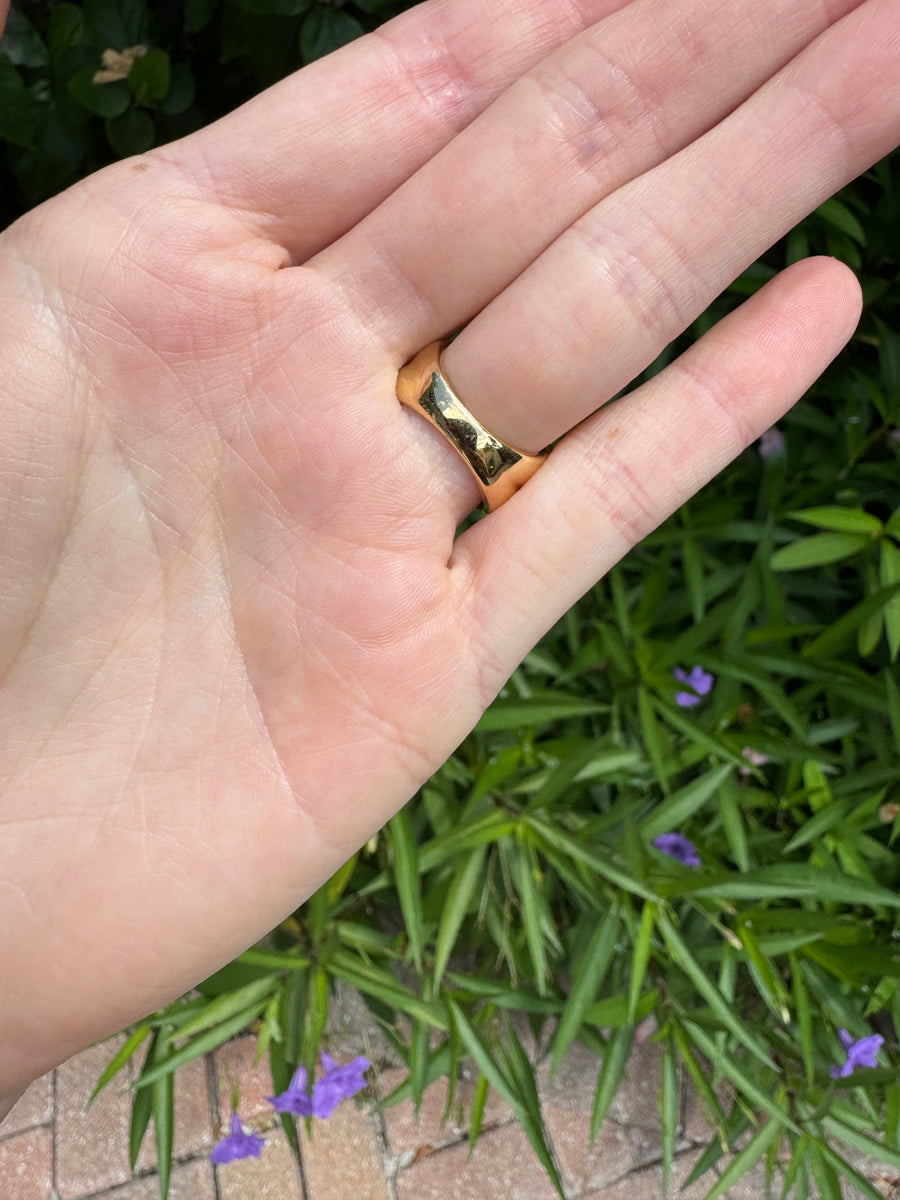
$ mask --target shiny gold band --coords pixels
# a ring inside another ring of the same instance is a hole
[[[440,341],[426,346],[398,372],[397,395],[402,404],[420,413],[443,434],[472,472],[481,491],[485,505],[490,512],[503,504],[532,476],[545,460],[546,454],[533,455],[506,444],[483,427],[454,392],[442,370],[441,353],[447,343]]]

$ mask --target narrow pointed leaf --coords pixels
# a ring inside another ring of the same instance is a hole
[[[464,1045],[492,1087],[510,1104],[541,1163],[560,1195],[564,1196],[562,1181],[548,1145],[542,1121],[536,1122],[529,1106],[529,1098],[521,1094],[516,1082],[507,1069],[499,1064],[461,1010],[453,1001],[448,1001],[454,1022]]]
[[[740,1153],[736,1155],[715,1184],[704,1196],[703,1200],[717,1200],[745,1176],[766,1152],[770,1145],[782,1133],[782,1127],[777,1120],[771,1119],[761,1127]]]
[[[191,1020],[178,1029],[178,1039],[189,1038],[213,1026],[217,1026],[237,1013],[270,996],[276,988],[279,978],[277,974],[269,974],[233,991],[225,993],[213,1000]]]
[[[482,845],[474,849],[464,860],[462,867],[456,872],[446,898],[436,941],[433,972],[435,989],[439,985],[456,942],[457,937],[478,884],[483,881],[484,863],[486,855],[486,847]]]
[[[655,906],[648,902],[644,906],[632,957],[628,1003],[628,1023],[634,1025],[639,1001],[645,978],[650,955],[656,912]]]
[[[417,851],[408,810],[404,807],[390,821],[388,825],[395,856],[394,877],[413,961],[420,972],[425,938]]]
[[[670,1042],[664,1046],[662,1065],[662,1078],[659,1099],[659,1108],[662,1138],[663,1172],[663,1194],[668,1195],[671,1189],[671,1178],[676,1142],[679,1133],[680,1111],[680,1092],[675,1048]]]
[[[211,1051],[237,1034],[246,1030],[259,1015],[265,1005],[265,999],[260,999],[257,1003],[237,1013],[228,1021],[208,1030],[180,1049],[174,1052],[164,1063],[141,1075],[134,1085],[137,1090],[146,1090],[149,1084],[153,1083],[165,1073],[173,1071],[184,1064]]]
[[[659,805],[640,825],[641,834],[649,840],[659,835],[679,828],[692,816],[714,797],[733,772],[733,766],[728,764],[718,766],[671,795]]]
[[[685,1026],[695,1044],[710,1061],[716,1061],[722,1074],[729,1078],[748,1100],[796,1134],[800,1134],[801,1130],[794,1120],[773,1100],[770,1093],[765,1090],[740,1067],[731,1055],[717,1055],[715,1042],[702,1030],[692,1022],[686,1022]],[[768,1069],[774,1070],[771,1061]]]
[[[170,1073],[156,1080],[152,1087],[152,1106],[159,1186],[162,1200],[167,1200],[170,1182],[172,1162],[174,1127],[174,1074]]]
[[[100,1076],[92,1092],[88,1102],[88,1107],[111,1080],[127,1063],[151,1033],[151,1026],[144,1024],[136,1028],[110,1061]]]
[[[604,981],[615,951],[620,923],[617,909],[612,908],[598,924],[573,974],[572,985],[554,1040],[551,1072],[555,1073],[579,1030]]]
[[[608,1040],[596,1088],[591,1119],[590,1136],[592,1141],[596,1138],[624,1075],[633,1041],[634,1030],[631,1026],[613,1031]]]
[[[660,912],[658,918],[658,926],[673,960],[688,977],[706,1001],[721,1024],[743,1045],[769,1069],[772,1064],[767,1049],[759,1040],[740,1020],[733,1009],[694,957],[687,945],[664,914]],[[714,1061],[718,1056],[714,1053],[711,1057]]]

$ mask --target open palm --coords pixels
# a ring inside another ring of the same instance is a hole
[[[436,0],[314,66],[199,135],[100,173],[26,216],[0,242],[2,753],[0,765],[0,920],[5,987],[0,1006],[0,1094],[180,992],[254,940],[299,903],[406,800],[454,748],[533,642],[607,567],[776,418],[808,385],[851,333],[860,303],[853,277],[832,261],[803,263],[772,283],[649,385],[592,417],[750,261],[804,213],[894,145],[900,124],[897,0],[834,0],[826,7],[776,0],[703,2],[505,0],[485,25],[477,0]],[[470,322],[445,355],[449,376],[487,426],[534,451],[573,428],[536,477],[501,510],[454,538],[478,496],[462,465],[429,425],[396,403],[396,371],[419,347]]]

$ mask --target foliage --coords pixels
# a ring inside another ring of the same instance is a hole
[[[249,1026],[255,1028],[280,1092],[299,1063],[314,1067],[336,981],[358,988],[410,1071],[386,1104],[413,1097],[468,1057],[479,1071],[472,1139],[490,1087],[509,1101],[556,1186],[560,1179],[543,1129],[533,1067],[514,1032],[514,1017],[551,1032],[548,1054],[554,1070],[575,1039],[598,1053],[595,1133],[622,1077],[638,1024],[653,1016],[664,1058],[661,1110],[666,1171],[671,1168],[678,1125],[676,1071],[688,1073],[715,1135],[694,1175],[731,1163],[707,1196],[712,1200],[757,1162],[790,1157],[783,1195],[840,1197],[843,1182],[878,1196],[847,1158],[860,1153],[900,1169],[898,882],[900,691],[896,671],[900,642],[900,158],[895,154],[820,209],[748,272],[651,368],[650,374],[786,263],[811,252],[834,253],[858,271],[866,296],[865,318],[845,355],[783,422],[784,452],[750,450],[633,552],[541,641],[470,736],[407,809],[261,945],[135,1028],[97,1086],[104,1086],[140,1047],[150,1046],[133,1100],[133,1158],[153,1117],[161,1163],[172,1155],[172,1072]],[[98,0],[50,5],[21,2],[0,55],[0,109],[11,206],[33,203],[114,155],[145,148],[203,123],[276,78],[401,8],[371,0],[341,7],[307,0],[193,0],[147,7],[139,0]],[[828,1068],[842,1060],[838,1029],[885,1036],[880,1066],[834,1081]],[[673,668],[697,665],[716,677],[712,692],[689,710],[676,704]],[[696,844],[704,865],[694,870],[658,852],[652,839],[676,829]],[[119,81],[92,84],[104,50],[146,46]]]

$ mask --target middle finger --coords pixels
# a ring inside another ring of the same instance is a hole
[[[638,0],[573,39],[508,90],[484,114],[374,212],[310,264],[340,284],[361,319],[399,361],[470,319],[544,251],[565,228],[626,181],[647,171],[712,127],[829,25],[859,5],[862,0],[834,0],[822,6],[786,0]]]

